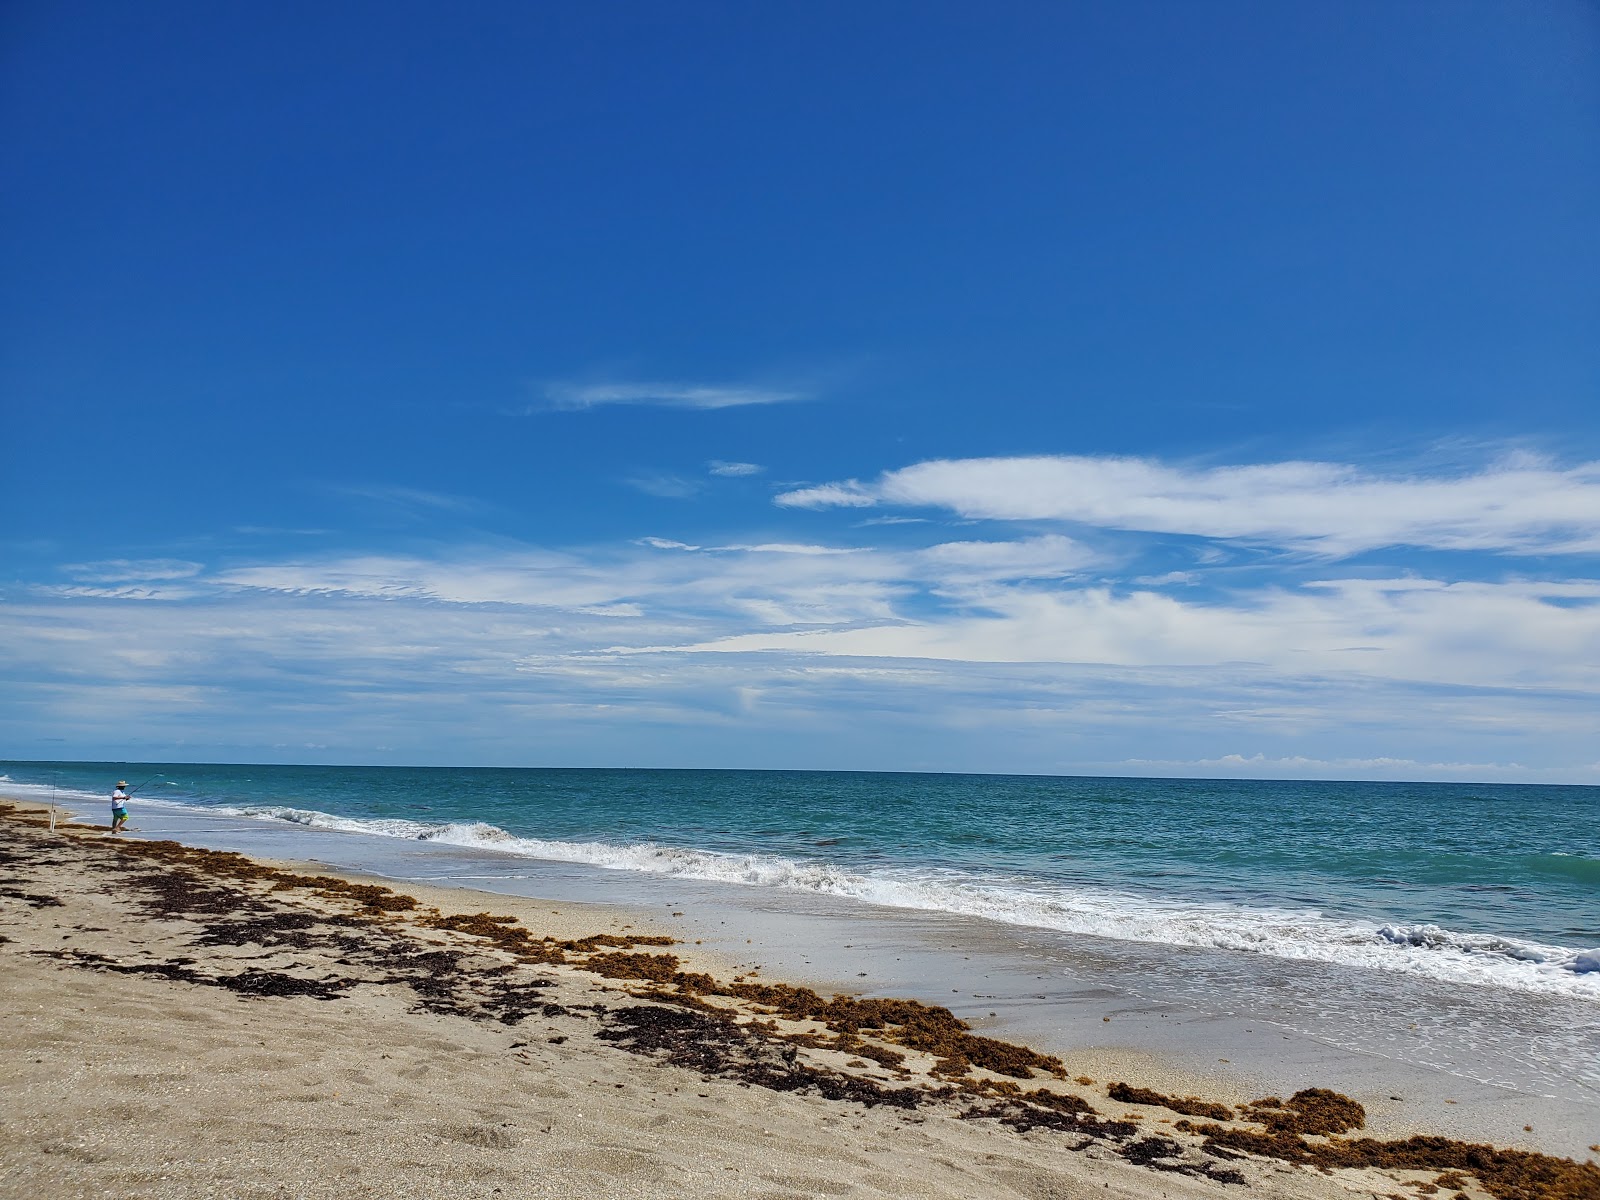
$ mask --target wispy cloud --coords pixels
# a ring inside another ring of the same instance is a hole
[[[813,556],[864,553],[860,548],[838,547],[804,543],[772,543],[733,544],[715,549],[727,552]]]
[[[863,549],[850,547],[837,547],[805,543],[754,543],[713,546],[701,546],[655,537],[637,539],[638,544],[660,549],[710,553],[715,554],[745,554],[749,553],[805,555],[810,556],[864,553]]]
[[[796,489],[778,494],[773,500],[781,507],[808,508],[849,507],[872,507],[884,502],[885,493],[852,480],[842,483],[831,483]]]
[[[696,635],[791,623],[895,617],[905,594],[839,574],[884,565],[873,556],[659,555],[656,571],[634,558],[487,553],[446,563],[398,560],[259,567],[186,603],[154,605],[96,598],[17,600],[0,610],[0,656],[9,666],[0,712],[15,745],[71,731],[75,753],[137,737],[202,750],[200,742],[258,749],[320,741],[347,755],[399,744],[404,761],[455,761],[465,748],[477,761],[660,765],[839,766],[1138,774],[1478,778],[1597,782],[1593,688],[1551,675],[1572,656],[1570,630],[1541,645],[1478,645],[1455,625],[1424,650],[1468,682],[1451,689],[1396,680],[1422,661],[1404,646],[1428,620],[1422,612],[1380,658],[1362,654],[1335,675],[1278,647],[1265,661],[1229,661],[1232,644],[1188,665],[990,661],[812,653],[805,645],[709,653],[692,648]],[[1293,611],[1262,619],[1275,642],[1293,644]],[[1505,627],[1486,611],[1483,629]]]
[[[48,586],[39,589],[41,593],[66,598],[93,598],[131,600],[179,600],[192,598],[198,594],[195,589],[186,587],[174,587],[163,584],[141,585],[132,584],[117,586],[70,585]]]
[[[769,405],[806,399],[805,393],[792,389],[747,385],[714,385],[673,382],[609,382],[584,384],[556,383],[545,385],[544,394],[547,407],[563,410],[583,410],[612,405],[636,405],[707,410],[756,405]]]
[[[999,520],[1054,520],[1109,529],[1183,535],[1260,544],[1331,557],[1399,545],[1451,550],[1486,550],[1517,554],[1572,554],[1600,552],[1600,461],[1563,467],[1518,454],[1491,465],[1453,474],[1384,474],[1348,464],[1290,461],[1244,466],[1200,468],[1170,465],[1148,458],[1046,456],[929,461],[886,473],[870,484],[852,480],[790,490],[775,497],[779,506],[802,508],[899,506],[944,508],[967,518]]]
[[[15,589],[0,610],[0,658],[19,682],[0,698],[0,722],[25,724],[37,741],[62,729],[118,738],[130,727],[183,734],[200,711],[266,745],[419,746],[430,741],[483,761],[573,761],[572,746],[614,756],[620,727],[638,762],[679,763],[697,745],[700,765],[793,765],[794,746],[861,747],[861,758],[827,751],[829,765],[1086,772],[1592,781],[1600,684],[1600,559],[1570,557],[1600,533],[1596,468],[1512,457],[1467,471],[1396,474],[1323,462],[1205,469],[1140,459],[1032,458],[927,462],[862,482],[790,491],[758,528],[708,528],[700,508],[655,509],[658,534],[559,549],[495,539],[430,551],[306,554],[304,540],[204,564],[182,557],[74,562],[46,585]],[[835,503],[902,527],[828,537],[801,508]],[[1329,558],[1403,541],[1485,551],[1472,557],[1402,554],[1335,568]],[[373,487],[368,498],[454,511],[463,498]],[[664,495],[714,488],[705,471],[642,477]],[[1570,556],[1541,562],[1525,555],[1553,545]],[[1296,553],[1241,553],[1242,542]]]
[[[375,556],[233,568],[202,581],[209,588],[582,611],[629,611],[651,618],[626,645],[608,629],[603,649],[626,654],[717,653],[914,661],[1263,671],[1287,679],[1339,676],[1463,687],[1486,686],[1600,691],[1600,580],[1457,582],[1411,576],[1317,580],[1175,595],[1141,586],[1112,586],[1083,574],[1100,563],[1091,550],[1058,534],[1020,540],[951,542],[902,550],[767,541],[704,546],[654,536],[604,552],[488,551],[435,561],[413,557]]]
[[[715,476],[728,477],[740,477],[751,476],[762,473],[764,468],[758,464],[743,462],[734,462],[719,460],[709,460],[708,466],[709,473]]]
[[[378,503],[382,505],[410,509],[429,509],[457,513],[480,512],[484,506],[482,502],[473,498],[401,485],[337,485],[333,490],[342,495]]]
[[[1097,562],[1099,556],[1082,544],[1059,534],[1017,540],[951,542],[934,545],[919,552],[919,557],[929,575],[946,579],[1006,579],[1011,580],[1057,578],[1073,574]]]
[[[653,536],[649,536],[636,539],[636,544],[657,549],[668,550],[695,551],[702,548],[700,546]]]
[[[666,472],[645,472],[626,478],[627,485],[648,495],[666,499],[686,499],[694,496],[702,490],[702,481],[688,478]]]
[[[325,537],[334,531],[326,528],[302,528],[247,525],[238,525],[233,527],[233,532],[248,536],[271,537]]]
[[[62,569],[75,579],[85,583],[120,583],[134,581],[166,581],[192,578],[204,569],[201,563],[180,559],[160,558],[135,560],[121,559],[67,565]]]
[[[658,648],[733,653],[768,652],[870,658],[1230,669],[1243,664],[1289,678],[1347,675],[1457,686],[1540,686],[1600,692],[1600,582],[1488,584],[1405,579],[1333,581],[1300,589],[1276,587],[1209,603],[1147,591],[1122,592],[1102,586],[1039,587],[992,580],[979,589],[952,591],[950,607],[938,612],[897,611],[895,621],[844,628],[750,632],[709,642]],[[1028,573],[1011,566],[1011,577]]]
[[[1082,575],[1100,565],[1087,547],[1059,535],[894,548],[755,540],[704,545],[664,538],[560,551],[498,543],[440,556],[374,555],[254,562],[155,584],[31,591],[0,610],[0,653],[15,681],[0,718],[44,736],[68,727],[78,736],[123,737],[129,728],[183,735],[203,710],[208,724],[269,745],[314,740],[352,746],[492,743],[507,761],[570,761],[580,744],[614,755],[620,721],[640,762],[679,762],[698,745],[701,764],[729,763],[726,733],[739,729],[744,764],[780,764],[801,730],[871,750],[827,761],[865,766],[1169,773],[1349,775],[1414,760],[1417,777],[1506,777],[1518,764],[1590,763],[1600,680],[1600,581],[1462,583],[1407,577],[1256,583],[1230,593],[1185,589],[1183,599]],[[173,604],[134,603],[155,587]],[[652,728],[675,731],[666,741],[648,741]],[[150,696],[136,711],[116,700]]]

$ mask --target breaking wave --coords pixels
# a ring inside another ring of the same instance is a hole
[[[283,806],[244,806],[209,810],[238,816],[283,821],[314,828],[424,841],[540,859],[695,880],[824,894],[892,907],[949,913],[1014,924],[1151,944],[1235,951],[1405,973],[1450,982],[1600,999],[1600,948],[1583,950],[1499,936],[1456,932],[1432,924],[1378,923],[1326,916],[1312,909],[1270,909],[1165,899],[1015,876],[987,876],[959,870],[902,866],[860,867],[767,854],[727,853],[644,842],[631,844],[527,838],[483,822],[426,823],[403,819],[357,819]]]

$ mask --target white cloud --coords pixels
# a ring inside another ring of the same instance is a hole
[[[701,546],[655,537],[637,538],[637,543],[659,549],[669,549],[689,552],[724,553],[765,553],[807,555],[814,556],[863,553],[861,549],[800,543],[733,544],[720,546]]]
[[[776,504],[786,507],[817,508],[832,507],[874,507],[882,498],[857,481],[852,480],[841,483],[819,485],[781,493],[774,498]]]
[[[166,581],[192,578],[203,570],[203,564],[181,559],[161,558],[136,560],[119,559],[67,565],[62,569],[74,578],[85,583],[112,583],[138,581]]]
[[[1600,692],[1600,583],[1534,584],[1447,583],[1430,580],[1336,580],[1307,589],[1276,588],[1220,603],[1190,602],[1146,590],[1123,594],[1102,586],[1052,590],[1020,586],[989,587],[967,597],[979,610],[844,629],[755,632],[669,649],[732,652],[764,651],[853,657],[1001,663],[1049,663],[1131,667],[1229,668],[1247,663],[1290,679],[1330,675],[1466,686],[1557,687]]]
[[[1098,561],[1090,550],[1060,534],[1005,541],[957,541],[901,550],[775,542],[698,546],[651,536],[629,546],[563,552],[500,548],[460,552],[447,559],[373,555],[241,566],[187,579],[168,595],[157,585],[77,591],[80,599],[222,597],[237,591],[506,608],[607,618],[587,648],[626,653],[745,653],[942,662],[1232,670],[1244,663],[1286,679],[1335,676],[1454,685],[1600,690],[1600,580],[1460,582],[1409,576],[1317,580],[1240,590],[1223,595],[1120,588],[1073,578]],[[617,644],[617,619],[630,621],[629,641]]]
[[[554,383],[545,388],[546,399],[551,407],[566,410],[584,410],[611,405],[639,405],[708,410],[742,406],[775,404],[805,399],[805,394],[799,391],[752,386],[723,386],[662,382],[616,382],[591,384]]]
[[[637,539],[637,544],[665,550],[697,551],[702,547],[677,541],[650,536]]]
[[[750,628],[751,605],[766,604],[771,614],[789,613],[805,624],[887,619],[892,616],[891,596],[903,587],[904,564],[872,555],[804,545],[761,544],[748,547],[699,548],[649,538],[642,553],[590,551],[587,555],[532,550],[463,552],[445,561],[396,556],[371,556],[234,568],[217,574],[210,582],[217,586],[304,596],[343,596],[469,605],[503,605],[578,611],[620,604],[641,604],[654,613],[697,614],[696,621],[725,622],[737,614],[739,627]]]
[[[1341,556],[1392,545],[1518,553],[1592,553],[1600,550],[1600,462],[1561,468],[1523,455],[1475,471],[1450,475],[1383,475],[1345,464],[1293,461],[1239,467],[1189,468],[1141,458],[1047,456],[928,461],[884,474],[872,485],[853,480],[793,490],[776,496],[779,506],[808,508],[893,506],[946,508],[966,518],[1005,520],[1059,520],[1110,529],[1187,535],[1285,547],[1318,555]]]
[[[1520,578],[1485,560],[1410,558],[1342,580],[1321,559],[1397,543],[1512,553],[1577,552],[1600,545],[1600,468],[1513,458],[1470,472],[1401,475],[1319,462],[1202,469],[1141,459],[1038,457],[921,463],[865,483],[846,481],[784,492],[781,508],[851,507],[853,532],[834,545],[799,513],[763,527],[554,550],[499,541],[429,553],[235,555],[225,568],[174,557],[75,563],[51,586],[13,589],[0,613],[0,658],[21,683],[0,700],[0,721],[25,720],[39,735],[162,727],[178,735],[223,714],[262,744],[298,745],[343,730],[341,745],[413,747],[451,728],[464,758],[480,736],[499,738],[501,761],[561,761],[584,729],[605,753],[654,745],[663,764],[692,744],[711,747],[702,764],[853,765],[828,747],[863,746],[859,766],[1347,776],[1388,771],[1448,779],[1587,770],[1600,732],[1600,580]],[[473,501],[403,488],[365,488],[346,493],[413,507],[461,509]],[[698,471],[633,481],[670,496],[713,487]],[[1129,536],[1068,536],[1084,527],[1200,538],[1175,547]],[[1294,549],[1295,559],[1242,552],[1243,544]],[[714,461],[710,472],[734,477],[751,465]],[[655,744],[633,739],[649,727],[669,731]],[[1456,567],[1495,579],[1446,578]],[[1551,568],[1519,557],[1519,574]],[[149,695],[149,709],[117,700]]]
[[[132,585],[117,586],[70,585],[48,586],[38,589],[44,593],[66,598],[95,598],[137,600],[176,600],[190,598],[198,594],[195,589],[160,585]]]
[[[694,614],[721,633],[901,620],[900,606],[921,594],[945,596],[941,603],[960,603],[965,588],[1004,586],[1007,581],[1063,577],[1093,561],[1087,549],[1061,535],[991,542],[951,542],[920,549],[892,550],[798,542],[753,542],[705,546],[649,535],[626,546],[578,551],[464,549],[444,559],[383,555],[278,562],[227,568],[199,582],[212,589],[242,589],[305,596],[347,596],[469,605],[486,604],[581,610],[621,604],[638,605],[653,613]]]
[[[393,506],[412,508],[430,508],[444,511],[464,513],[478,511],[483,508],[482,502],[466,497],[400,485],[341,485],[334,489],[341,494]]]
[[[197,577],[186,603],[151,605],[106,598],[19,597],[0,611],[0,654],[11,680],[0,717],[15,728],[101,739],[225,729],[253,744],[403,745],[414,758],[432,745],[479,746],[496,761],[569,762],[587,744],[594,762],[893,767],[1180,774],[1227,773],[1194,765],[1238,751],[1237,773],[1349,776],[1412,760],[1419,778],[1493,778],[1471,767],[1538,770],[1593,760],[1600,667],[1600,582],[1461,584],[1407,578],[1337,581],[1248,592],[1211,605],[1060,581],[1018,583],[981,573],[1025,569],[1053,543],[1036,546],[814,554],[627,546],[564,552],[493,547],[439,561],[397,555],[255,565]],[[655,726],[674,732],[662,742],[638,741]]]
[[[628,478],[625,482],[630,486],[646,494],[666,499],[686,499],[699,493],[701,489],[701,482],[664,472],[644,473]]]
[[[982,578],[1018,580],[1060,577],[1074,573],[1096,561],[1098,556],[1080,543],[1059,534],[1011,541],[967,541],[938,544],[921,551],[918,557],[931,568],[930,573],[948,580]]]
[[[821,545],[798,543],[761,543],[759,544],[736,544],[720,547],[708,548],[716,551],[731,552],[816,556],[864,553],[862,549],[846,547],[832,547]]]
[[[763,472],[764,468],[757,464],[742,462],[733,462],[718,460],[710,460],[707,467],[711,475],[726,477],[739,477],[752,476]]]

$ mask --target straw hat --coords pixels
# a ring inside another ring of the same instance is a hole
[[[117,782],[116,787],[123,788],[127,786],[127,782],[124,780]]]

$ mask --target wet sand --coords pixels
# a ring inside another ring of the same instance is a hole
[[[1600,1172],[1529,1154],[1478,1152],[1479,1171],[1462,1173],[1460,1145],[1398,1143],[1362,1153],[1351,1111],[1320,1095],[1241,1110],[1242,1095],[1204,1095],[1187,1101],[1152,1089],[1163,1077],[1157,1062],[1130,1087],[1070,1060],[985,1035],[940,1007],[787,986],[742,959],[729,940],[696,946],[681,916],[436,888],[389,889],[363,880],[68,826],[50,834],[34,806],[9,805],[0,816],[0,977],[7,1010],[0,1098],[0,1195],[11,1196],[1104,1196],[1377,1196],[1426,1194],[1600,1196]],[[1181,1096],[1204,1081],[1171,1072],[1166,1086]]]

